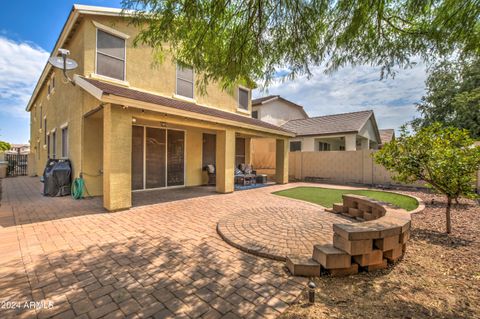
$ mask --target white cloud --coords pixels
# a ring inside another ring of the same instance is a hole
[[[23,118],[28,117],[28,113],[24,111],[28,102],[49,55],[45,50],[33,44],[25,42],[17,42],[0,35],[0,114]]]
[[[257,97],[269,94],[277,94],[303,106],[310,116],[314,116],[373,109],[380,128],[393,128],[397,129],[402,125],[417,115],[414,103],[419,101],[424,92],[424,82],[426,78],[426,70],[424,65],[420,63],[411,68],[398,70],[395,78],[380,79],[380,72],[379,68],[367,66],[349,67],[342,68],[330,75],[325,74],[322,67],[314,68],[312,77],[308,80],[305,75],[292,81],[276,82],[268,88],[268,92],[255,91],[253,96]]]

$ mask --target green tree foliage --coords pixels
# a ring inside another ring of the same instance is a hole
[[[375,154],[375,161],[394,173],[393,178],[404,183],[412,183],[418,181],[425,181],[434,189],[447,197],[446,220],[446,227],[447,233],[451,233],[451,222],[450,213],[452,200],[456,200],[461,196],[471,197],[476,196],[474,192],[475,174],[480,167],[480,147],[473,147],[474,142],[469,136],[468,131],[452,127],[443,127],[440,123],[435,123],[430,126],[421,129],[414,135],[410,135],[404,130],[400,137],[387,144]]]
[[[12,146],[8,143],[3,141],[0,141],[0,152],[3,151],[9,150],[11,147]]]
[[[239,81],[262,80],[267,85],[280,69],[288,69],[287,77],[292,78],[302,74],[311,75],[311,66],[325,65],[330,72],[346,65],[368,64],[382,67],[382,76],[392,74],[394,66],[409,67],[412,57],[417,56],[426,61],[431,61],[454,54],[459,57],[480,56],[480,0],[292,0],[288,1],[242,0],[235,1],[225,0],[122,0],[123,9],[135,11],[133,23],[141,27],[141,32],[135,42],[153,47],[160,61],[168,50],[176,60],[193,66],[203,75],[199,81],[204,84],[212,80],[220,81],[226,87]]]
[[[426,82],[427,92],[417,107],[422,116],[412,122],[413,126],[417,128],[431,125],[432,123],[439,122],[447,126],[454,126],[460,128],[469,130],[472,137],[476,139],[480,139],[480,58],[469,61],[456,62],[446,61],[440,63],[433,68]]]

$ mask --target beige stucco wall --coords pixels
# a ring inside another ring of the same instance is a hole
[[[314,177],[319,178],[327,182],[339,183],[344,184],[349,183],[368,184],[395,185],[399,183],[392,179],[391,174],[382,166],[375,163],[372,156],[375,150],[360,150],[358,151],[342,151],[320,152],[291,152],[289,156],[289,174],[291,178],[299,179],[303,179],[307,177]]]
[[[254,106],[253,111],[258,111],[258,119],[279,126],[290,120],[299,119],[304,119],[305,115],[300,111],[298,107],[293,106],[283,101],[279,100],[277,100],[258,106]]]
[[[83,134],[82,167],[83,177],[87,186],[88,191],[91,196],[97,196],[103,194],[103,110],[100,111],[84,119],[83,129],[84,128]]]
[[[30,175],[42,175],[47,159],[47,146],[44,140],[44,136],[45,128],[43,123],[45,116],[47,119],[47,132],[51,132],[54,128],[57,134],[56,141],[56,147],[57,159],[61,156],[62,149],[61,126],[68,125],[68,143],[69,147],[68,157],[72,162],[74,176],[78,175],[81,165],[81,158],[82,118],[85,93],[79,88],[65,82],[61,71],[54,69],[48,78],[49,81],[53,75],[55,78],[55,88],[49,96],[47,89],[48,81],[45,82],[33,104],[30,114],[30,147],[33,161]],[[84,43],[83,36],[84,28],[81,24],[70,40],[63,48],[71,50],[70,58],[74,59],[80,66],[74,71],[78,73],[83,73],[85,60],[83,53]]]
[[[170,56],[166,54],[163,63],[156,63],[153,56],[153,49],[140,44],[135,48],[133,44],[135,37],[138,33],[137,29],[133,24],[129,24],[125,19],[118,17],[96,16],[87,16],[82,23],[85,29],[85,65],[84,76],[95,76],[96,34],[96,27],[92,21],[96,22],[121,32],[130,36],[126,41],[127,45],[126,54],[126,82],[133,88],[137,88],[165,96],[171,98],[175,98],[176,84],[176,64],[172,61]],[[223,90],[217,83],[210,83],[207,88],[207,95],[202,94],[197,86],[195,89],[194,98],[197,103],[203,105],[217,108],[247,116],[251,115],[251,102],[248,111],[238,110],[238,88],[236,87],[230,90]]]

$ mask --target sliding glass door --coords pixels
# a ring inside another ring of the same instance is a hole
[[[146,127],[146,144],[145,164],[146,168],[145,175],[145,188],[160,188],[166,186],[165,176],[166,154],[166,130],[157,128]]]
[[[132,133],[132,190],[163,188],[171,186],[183,186],[185,178],[184,176],[185,166],[185,132],[180,130],[176,130],[160,128],[139,126],[133,126]]]
[[[167,152],[168,156],[167,167],[167,186],[175,186],[184,185],[184,152],[185,150],[184,131],[168,130],[168,135],[167,139],[168,147]]]

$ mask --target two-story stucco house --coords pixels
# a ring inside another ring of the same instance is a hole
[[[180,66],[167,56],[161,65],[154,65],[151,47],[132,45],[138,31],[118,9],[78,5],[74,5],[54,48],[51,55],[56,56],[59,48],[69,49],[70,57],[78,63],[78,68],[69,73],[75,85],[64,80],[62,71],[46,64],[27,107],[31,115],[31,142],[30,174],[41,175],[48,158],[70,158],[74,177],[83,176],[90,195],[103,195],[104,207],[109,210],[127,209],[131,206],[131,192],[151,189],[201,185],[204,181],[203,166],[216,163],[216,190],[225,193],[234,191],[234,162],[250,162],[250,140],[255,137],[268,137],[276,140],[277,166],[276,183],[286,183],[288,178],[288,139],[295,134],[281,127],[252,118],[251,91],[248,87],[238,86],[231,92],[224,91],[215,83],[208,85],[206,94],[202,95],[196,86],[194,69]]]

